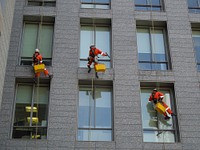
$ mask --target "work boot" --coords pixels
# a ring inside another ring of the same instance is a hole
[[[91,71],[90,65],[89,67],[88,65],[89,70],[88,68],[88,73],[92,72]]]
[[[169,116],[164,116],[166,117],[163,119],[168,120],[171,118]]]

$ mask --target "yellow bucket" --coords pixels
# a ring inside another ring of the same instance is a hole
[[[39,65],[34,65],[34,69],[35,73],[42,72],[44,71],[45,67],[45,65],[43,64],[37,64]]]
[[[106,70],[106,65],[104,64],[98,64],[94,66],[95,71],[98,72],[105,72]]]
[[[155,108],[159,113],[164,114],[166,109],[160,102],[156,102],[158,103],[155,105]]]

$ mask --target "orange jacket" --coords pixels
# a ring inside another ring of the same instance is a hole
[[[164,96],[164,94],[160,92],[157,91],[154,95],[153,92],[149,98],[149,101],[162,99]]]
[[[42,55],[36,52],[33,54],[32,60],[33,58],[33,63],[35,64],[42,63]]]
[[[89,55],[89,56],[93,57],[93,58],[99,54],[101,54],[103,56],[107,56],[107,54],[96,48],[92,48],[91,50],[90,48]]]

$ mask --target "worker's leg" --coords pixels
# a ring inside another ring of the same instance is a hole
[[[96,78],[99,78],[98,75],[97,71],[96,73],[95,71]],[[94,68],[95,66],[96,65],[99,63],[95,62],[94,62]]]
[[[162,104],[166,109],[166,111],[170,114],[172,114],[173,113],[169,107],[165,102],[162,102]]]
[[[38,73],[35,73],[35,77],[37,78],[40,77],[40,72],[36,72]]]
[[[44,71],[45,76],[48,76],[49,74],[48,70],[45,68]]]
[[[89,68],[88,73],[90,73],[91,69],[91,67],[90,67],[93,61],[93,59],[91,57],[89,60],[88,58],[88,62],[87,67]]]

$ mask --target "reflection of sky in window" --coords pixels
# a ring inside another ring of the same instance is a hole
[[[162,115],[158,114],[159,121],[158,123],[155,119],[157,116],[156,111],[155,111],[152,103],[148,103],[149,98],[151,94],[152,90],[148,89],[142,89],[141,92],[142,109],[142,114],[143,128],[154,129],[172,129],[172,125],[171,127],[172,120],[169,120],[167,123],[164,119]],[[169,107],[171,108],[170,100],[170,96],[169,91],[162,91],[164,90],[160,91],[164,94],[164,100]]]

